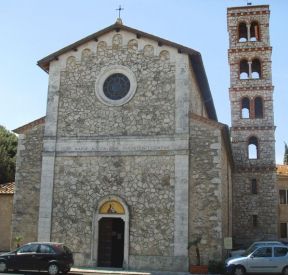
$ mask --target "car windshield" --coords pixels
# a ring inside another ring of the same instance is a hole
[[[247,256],[251,254],[255,249],[257,247],[254,243],[254,245],[252,245],[241,254],[241,256]]]

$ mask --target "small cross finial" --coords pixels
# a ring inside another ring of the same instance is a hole
[[[121,11],[125,9],[121,7],[121,6],[120,4],[118,9],[115,10],[118,10],[119,14],[118,13],[118,18],[121,19]]]

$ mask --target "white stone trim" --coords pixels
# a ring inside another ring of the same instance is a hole
[[[95,86],[96,95],[99,100],[104,104],[110,106],[119,106],[123,105],[129,101],[131,100],[135,93],[137,88],[137,82],[136,77],[132,71],[127,67],[120,65],[113,65],[103,69],[100,73],[96,81]],[[108,98],[104,93],[103,89],[103,85],[106,79],[110,76],[116,73],[120,73],[124,75],[129,79],[130,83],[130,88],[126,96],[118,100],[113,100]]]
[[[58,61],[53,61],[50,63],[49,72],[49,82],[48,91],[47,108],[45,120],[45,127],[44,136],[56,136],[57,129],[58,111],[59,94],[60,86],[60,65]]]
[[[58,138],[56,146],[56,152],[101,152],[115,152],[119,153],[124,152],[138,152],[145,151],[143,152],[152,151],[169,151],[173,150],[177,151],[184,150],[188,150],[189,146],[189,137],[186,135],[178,135],[180,136],[136,137],[121,137],[93,138],[89,137],[85,138]],[[44,152],[55,152],[55,142],[52,138],[51,140],[46,140],[44,147]]]
[[[39,209],[38,232],[38,241],[50,241],[51,233],[52,208],[53,192],[54,168],[54,164],[55,156],[42,156],[42,171],[41,178],[40,201]]]
[[[119,197],[114,195],[110,195],[102,198],[97,202],[97,205],[93,221],[93,232],[91,250],[91,262],[96,263],[96,266],[98,266],[97,259],[98,261],[98,242],[99,226],[99,222],[102,218],[106,217],[111,218],[121,218],[124,222],[124,247],[123,268],[127,269],[129,266],[129,214],[129,210],[127,205],[125,201]],[[106,202],[112,200],[117,201],[121,203],[124,208],[125,212],[125,214],[99,214],[100,207]]]
[[[189,155],[175,155],[175,197],[174,236],[174,256],[188,256],[188,205],[189,201],[188,200],[188,194],[189,160]]]
[[[51,150],[49,155],[42,152],[42,164],[41,179],[40,192],[39,209],[38,232],[38,241],[50,241],[51,235],[52,210],[53,192],[54,170],[55,155],[56,141],[57,127],[58,113],[59,93],[60,85],[60,63],[57,61],[51,61],[49,69],[49,85],[48,92],[47,111],[45,121],[45,126],[43,144],[43,148],[46,148],[48,143]],[[47,140],[47,136],[54,136],[52,144],[50,139]]]
[[[190,72],[188,55],[183,54],[178,56],[176,65],[175,86],[175,102],[176,106],[175,113],[175,133],[189,133],[189,96],[192,85],[190,81],[190,75],[189,77]]]

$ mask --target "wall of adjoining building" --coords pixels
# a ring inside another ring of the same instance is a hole
[[[11,247],[11,223],[13,204],[13,194],[0,194],[0,233],[1,231],[0,238],[0,251],[10,251]]]
[[[43,134],[44,126],[43,124],[26,131],[25,134],[20,134],[18,140],[18,144],[15,181],[15,191],[13,204],[12,225],[12,241],[17,237],[22,237],[22,243],[26,243],[32,241],[37,241],[38,220],[39,212],[39,197],[41,177],[42,150],[43,144]],[[13,247],[15,247],[16,243],[13,243]]]

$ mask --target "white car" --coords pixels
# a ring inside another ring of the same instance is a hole
[[[256,241],[258,242],[253,242],[246,250],[242,249],[231,251],[230,254],[231,257],[241,256],[244,252],[249,251],[254,251],[256,247],[258,247],[262,245],[283,245],[283,243],[279,241]]]
[[[225,261],[225,269],[227,274],[242,275],[249,273],[261,273],[259,274],[268,273],[281,273],[284,275],[288,275],[288,246],[284,245],[278,245],[274,244],[272,245],[262,245],[256,248],[252,251],[247,251],[240,256],[230,258]]]

